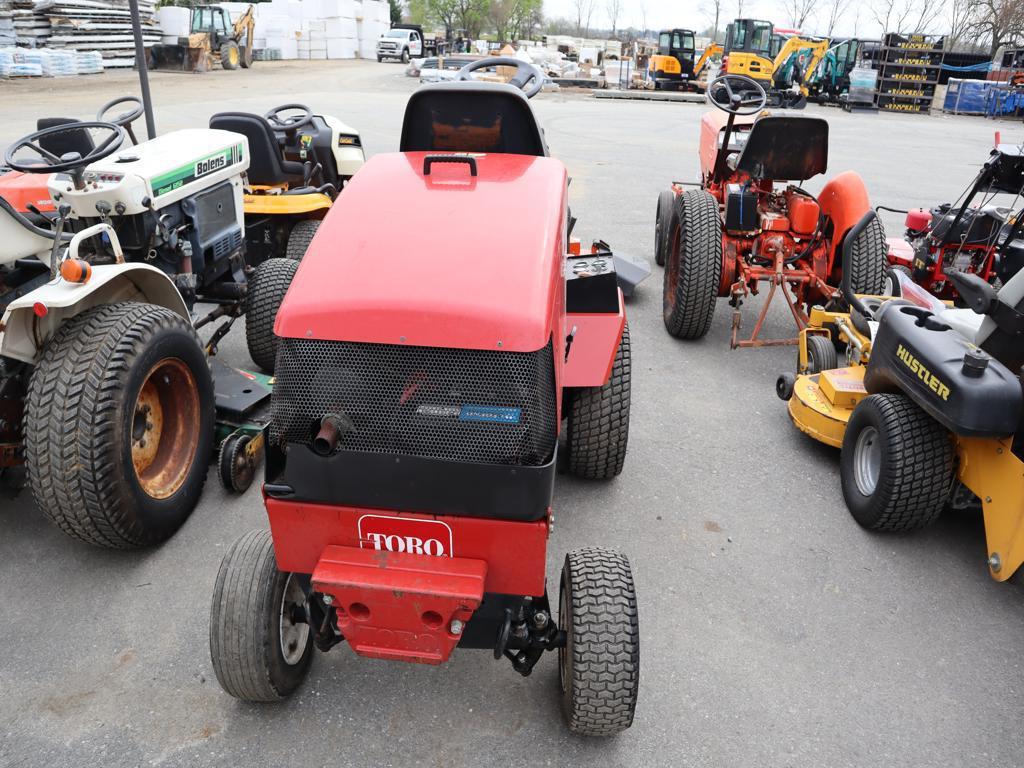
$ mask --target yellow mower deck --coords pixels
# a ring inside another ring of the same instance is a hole
[[[996,581],[1004,581],[1010,578],[1024,562],[1024,463],[1011,452],[1012,438],[1002,439],[955,437],[956,448],[959,459],[958,478],[982,501],[990,574]]]
[[[794,424],[802,431],[817,440],[833,447],[841,447],[847,423],[857,403],[867,395],[863,385],[864,366],[856,366],[825,371],[819,374],[797,376],[792,395],[788,403],[789,412]]]
[[[245,214],[268,215],[301,215],[329,209],[332,203],[330,197],[325,194],[315,192],[307,194],[288,195],[282,194],[245,194],[243,198]]]

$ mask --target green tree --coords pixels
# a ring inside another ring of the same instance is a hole
[[[491,0],[488,17],[494,27],[497,39],[501,41],[511,41],[530,36],[531,29],[537,24],[537,15],[542,7],[542,0]]]
[[[459,18],[460,0],[425,0],[425,13],[426,17],[436,20],[444,26],[446,39],[451,39],[452,35],[452,31],[455,27]]]
[[[389,0],[390,14],[390,20],[392,24],[401,23],[403,15],[403,5],[401,0]]]

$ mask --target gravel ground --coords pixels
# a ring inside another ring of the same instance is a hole
[[[550,544],[548,577],[555,581],[564,551],[584,545],[616,545],[631,556],[639,593],[643,663],[635,727],[611,741],[585,740],[566,734],[558,712],[556,658],[545,658],[529,680],[482,652],[461,652],[439,669],[361,660],[343,646],[315,660],[309,681],[291,701],[272,706],[243,705],[222,693],[213,676],[208,653],[208,606],[220,557],[241,533],[267,524],[257,488],[238,498],[222,491],[212,471],[201,504],[181,531],[160,549],[127,554],[96,550],[67,539],[46,522],[25,493],[0,499],[0,590],[6,619],[0,625],[0,766],[476,766],[492,760],[556,766],[925,766],[1021,764],[1021,603],[1018,583],[996,584],[987,576],[983,527],[978,515],[949,513],[927,531],[908,537],[864,533],[845,511],[837,476],[838,455],[797,433],[772,388],[778,372],[793,368],[792,348],[729,351],[730,310],[720,302],[708,338],[694,344],[675,341],[661,327],[659,270],[630,303],[634,380],[630,452],[623,475],[609,485],[558,479],[555,503],[558,524]],[[696,180],[700,105],[597,101],[581,94],[544,94],[533,101],[554,153],[568,165],[578,234],[651,259],[655,196],[671,179]],[[362,62],[284,63],[205,75],[155,74],[153,88],[159,130],[199,126],[220,109],[263,111],[279,103],[301,101],[359,127],[369,154],[396,150],[404,104],[415,83],[396,65]],[[954,199],[986,156],[995,129],[1022,139],[1020,126],[964,117],[849,114],[810,107],[806,113],[830,120],[830,173],[856,168],[864,177],[875,203],[904,207]],[[38,116],[91,117],[101,102],[136,91],[131,72],[73,80],[0,83],[0,147],[33,130]],[[227,363],[247,364],[241,323],[221,346]],[[782,309],[771,314],[767,332],[787,335],[789,320]],[[401,200],[381,209],[382,224],[401,225]],[[744,308],[748,328],[759,306],[756,300]],[[899,217],[885,216],[890,234],[900,232]]]

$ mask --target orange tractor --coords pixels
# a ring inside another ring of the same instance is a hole
[[[698,339],[708,332],[717,299],[727,297],[734,308],[731,347],[797,344],[797,338],[773,339],[761,338],[762,327],[776,294],[782,294],[799,331],[808,323],[807,307],[828,303],[837,295],[841,277],[841,249],[845,236],[871,207],[863,180],[854,172],[845,172],[828,181],[817,198],[802,187],[803,182],[825,172],[828,155],[828,123],[821,118],[761,114],[768,98],[760,84],[745,76],[725,75],[709,84],[708,99],[722,113],[711,111],[702,117],[700,145],[701,181],[698,189],[687,189],[677,181],[658,198],[655,260],[664,267],[663,317],[668,332],[677,338]],[[887,262],[887,245],[883,228],[876,219],[855,245],[850,274],[855,293],[881,294]],[[740,340],[740,307],[747,296],[758,294],[761,283],[769,284],[769,292],[750,337]]]

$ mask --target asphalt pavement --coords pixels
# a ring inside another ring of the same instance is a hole
[[[555,585],[565,550],[586,545],[615,546],[630,556],[637,584],[641,627],[641,695],[633,729],[608,741],[568,735],[558,710],[556,657],[545,658],[527,680],[486,652],[462,651],[438,668],[359,659],[344,645],[316,658],[306,685],[287,703],[258,706],[240,703],[219,690],[208,656],[208,616],[214,580],[223,553],[242,532],[267,525],[257,486],[239,498],[222,490],[211,468],[202,502],[181,531],[161,548],[128,554],[91,548],[64,537],[35,509],[28,492],[5,491],[0,504],[0,767],[159,766],[568,766],[1015,766],[1024,761],[1021,585],[989,579],[981,518],[972,513],[948,513],[932,528],[912,536],[875,535],[859,529],[845,509],[838,482],[838,454],[797,433],[773,390],[777,373],[794,368],[794,348],[730,351],[731,308],[720,301],[709,335],[697,343],[668,337],[661,320],[661,273],[658,269],[628,305],[633,347],[632,423],[625,471],[610,484],[558,478],[547,576]],[[697,180],[700,104],[599,101],[585,94],[542,94],[533,101],[554,154],[568,165],[578,235],[606,240],[616,249],[652,259],[655,199],[671,180]],[[155,74],[152,82],[159,131],[201,126],[217,110],[263,111],[280,103],[302,101],[359,128],[368,153],[396,151],[406,97],[417,85],[396,65],[367,62],[279,63],[205,75]],[[873,202],[900,208],[956,199],[987,155],[995,131],[1024,140],[1022,126],[967,117],[855,114],[810,107],[831,124],[829,174],[854,169],[865,177]],[[131,72],[97,77],[0,84],[0,148],[32,130],[39,116],[91,117],[102,102],[136,92]],[[244,367],[248,361],[241,322],[221,345],[224,361]],[[381,200],[380,226],[402,227],[403,201]],[[789,335],[791,320],[781,306],[771,313],[766,333]],[[408,232],[410,239],[457,236],[450,222],[438,222],[438,231]],[[758,300],[744,307],[745,328],[752,327]],[[886,215],[889,234],[900,233],[900,216]]]

